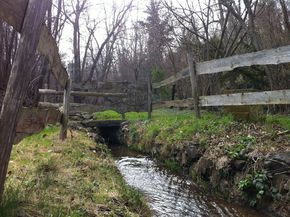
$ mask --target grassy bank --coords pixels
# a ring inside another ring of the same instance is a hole
[[[183,110],[183,111],[171,109],[163,109],[161,110],[157,110],[153,112],[153,117],[151,121],[139,122],[131,124],[130,128],[130,135],[131,137],[130,144],[134,144],[135,148],[137,145],[141,149],[149,147],[153,144],[159,144],[163,146],[163,151],[170,151],[172,145],[177,145],[177,146],[185,141],[199,140],[201,144],[206,145],[210,135],[216,135],[223,134],[234,122],[231,116],[227,115],[219,116],[214,114],[208,113],[204,113],[200,119],[196,119],[193,111],[189,110]]]
[[[41,133],[26,139],[14,147],[9,168],[9,176],[7,180],[4,198],[0,205],[0,216],[11,217],[17,216],[30,217],[56,217],[109,216],[150,216],[150,213],[141,194],[135,190],[127,186],[116,168],[108,150],[104,145],[96,145],[86,134],[79,132],[73,132],[66,142],[61,142],[58,138],[59,127],[48,127]]]
[[[167,109],[154,110],[152,116],[152,120],[148,121],[146,112],[129,112],[125,114],[126,120],[131,121],[130,128],[129,143],[132,147],[143,151],[147,149],[150,150],[153,145],[157,144],[162,146],[163,151],[167,152],[171,150],[173,146],[178,146],[187,141],[193,141],[205,147],[215,143],[222,137],[226,142],[225,149],[229,150],[230,154],[228,155],[235,155],[231,152],[238,152],[234,150],[244,149],[242,148],[248,143],[243,141],[249,140],[253,140],[252,145],[256,145],[259,144],[259,137],[265,137],[267,142],[260,148],[264,148],[265,150],[275,147],[275,141],[271,141],[278,134],[284,131],[290,130],[290,119],[288,116],[278,115],[269,115],[257,122],[247,122],[235,121],[231,115],[205,112],[203,112],[200,119],[196,119],[194,111],[189,110]],[[121,114],[111,110],[107,111],[94,113],[95,119],[100,120],[118,120],[122,119]],[[254,126],[254,130],[250,128]]]
[[[141,151],[146,152],[155,156],[167,167],[175,172],[179,171],[183,173],[186,171],[191,178],[202,186],[206,186],[206,189],[232,201],[242,202],[243,201],[253,207],[265,207],[270,211],[278,213],[282,216],[287,216],[290,212],[290,206],[282,201],[289,201],[290,190],[287,186],[289,178],[287,170],[280,174],[266,169],[266,162],[269,157],[274,155],[279,158],[279,153],[290,153],[290,148],[289,144],[290,138],[290,121],[289,116],[275,115],[269,115],[256,122],[236,121],[229,115],[214,113],[203,112],[200,119],[196,119],[193,111],[187,110],[173,110],[160,110],[154,111],[152,121],[132,121],[127,139],[130,146]]]

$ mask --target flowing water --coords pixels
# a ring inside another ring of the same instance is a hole
[[[226,217],[259,217],[265,216],[253,210],[230,204],[212,197],[203,192],[195,185],[191,182],[179,176],[174,175],[159,166],[150,158],[143,156],[139,156],[134,153],[130,153],[125,147],[117,146],[112,147],[112,152],[116,159],[116,163],[120,171],[129,185],[134,187],[141,191],[148,198],[149,204],[154,216],[179,216],[184,217],[188,216],[193,217],[213,217],[217,216]]]

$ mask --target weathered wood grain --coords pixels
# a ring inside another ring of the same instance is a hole
[[[220,59],[213,60],[196,64],[197,75],[212,74],[222,72],[231,71],[237,68],[242,67],[257,65],[275,65],[283,63],[287,63],[290,62],[290,46],[283,46],[285,47],[280,47],[276,49],[272,49],[251,53],[239,55],[234,56]],[[154,89],[155,89],[172,84],[182,79],[189,77],[189,69],[187,68],[176,74],[166,79],[161,82],[153,84]]]
[[[51,108],[45,107],[41,108],[40,107],[36,108],[22,108],[21,114],[15,131],[16,131],[16,135],[14,139],[14,144],[18,143],[23,139],[31,135],[38,133],[42,131],[46,125],[59,123],[61,119],[61,113],[59,109],[57,108]]]
[[[158,83],[153,83],[153,88],[156,89],[172,84],[182,79],[190,77],[189,76],[189,68],[185,68],[187,69],[184,69],[180,72],[179,72],[176,74]]]
[[[58,48],[55,40],[50,33],[46,25],[43,25],[38,46],[38,50],[40,54],[44,56],[48,59],[50,68],[55,77],[61,86],[64,88],[67,82],[68,78],[68,73],[62,63],[61,60],[59,53],[59,49]]]
[[[198,78],[196,68],[196,63],[193,57],[193,53],[191,52],[190,51],[187,55],[188,62],[189,66],[189,71],[191,84],[192,94],[194,104],[194,108],[195,112],[197,118],[200,118],[199,100],[198,89]]]
[[[211,96],[204,96],[200,97],[200,105],[204,107],[215,106],[228,106],[249,105],[263,105],[284,104],[290,104],[290,90],[279,90],[277,91],[253,92],[251,93],[242,93],[230,94]]]
[[[16,133],[22,133],[31,134],[38,133],[42,130],[43,130],[46,124],[47,114],[48,114],[48,110],[44,109],[32,108],[23,108],[21,114],[21,115],[17,124],[16,131]]]
[[[200,63],[197,64],[197,70],[199,75],[216,73],[230,71],[234,70],[236,68],[257,65],[275,65],[283,63],[287,63],[290,62],[290,46],[283,46],[285,47],[280,47],[276,49],[263,50],[257,52],[234,56]]]
[[[152,108],[153,110],[152,101],[152,91],[153,93],[152,84],[152,78],[151,71],[148,76],[147,89],[147,106],[148,120],[151,120],[152,116]]]
[[[67,137],[68,122],[69,118],[70,101],[71,91],[71,79],[69,78],[66,85],[63,98],[63,107],[61,123],[62,125],[60,134],[60,138],[61,140],[65,140]]]
[[[46,124],[44,125],[53,124],[60,123],[61,119],[61,113],[59,109],[57,107],[56,109],[50,108],[51,109],[46,109],[48,110],[46,118]]]
[[[189,99],[180,100],[168,101],[162,101],[153,103],[153,109],[168,108],[192,108],[194,107],[194,103],[193,98],[189,98]]]
[[[94,104],[96,105],[88,104],[70,103],[70,109],[69,114],[72,115],[76,114],[77,113],[94,113],[100,111],[108,110],[108,107],[100,103],[101,104]],[[48,108],[61,109],[62,111],[63,104],[58,103],[54,103],[40,102],[38,105],[38,107],[43,108]],[[123,112],[121,111],[119,111],[117,107],[113,109],[121,113]]]
[[[93,92],[89,92],[75,91],[71,91],[71,95],[74,96],[84,96],[101,97],[124,97],[128,95],[125,93],[109,93]],[[39,92],[42,95],[63,95],[64,93],[63,91],[59,91],[48,89],[40,89]]]
[[[26,12],[22,27],[21,36],[13,64],[7,87],[0,115],[0,198],[2,195],[9,161],[13,143],[17,123],[19,119],[20,112],[32,77],[32,69],[34,65],[36,55],[35,55],[41,32],[42,26],[44,22],[45,13],[48,8],[48,1],[46,0],[38,1],[40,0],[30,0]]]
[[[50,33],[46,25],[43,25],[41,32],[39,43],[37,48],[40,54],[44,56],[49,60],[49,64],[52,71],[54,75],[59,82],[62,87],[65,87],[68,78],[68,74],[66,70],[62,64],[58,48],[56,42]],[[22,26],[28,3],[28,0],[0,0],[0,18],[7,22],[7,23],[15,28],[18,32],[22,33]]]
[[[204,96],[200,96],[199,99],[200,107],[221,106],[230,106],[253,105],[263,105],[286,104],[290,104],[290,90],[280,90],[276,91],[254,92],[245,93],[227,94],[222,95]],[[170,101],[163,101],[154,103],[154,109],[163,108],[165,107],[170,108],[170,107],[177,108],[192,108],[194,104],[193,99],[189,98],[189,99]]]
[[[28,0],[1,0],[0,3],[0,17],[10,25],[14,27],[16,31],[21,32],[24,18],[26,10],[28,4]]]

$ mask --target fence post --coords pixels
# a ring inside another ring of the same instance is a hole
[[[69,113],[70,101],[69,103],[71,92],[71,79],[69,75],[69,77],[64,91],[63,104],[63,112],[61,122],[62,125],[60,134],[60,138],[61,140],[65,140],[67,137],[67,133],[69,117]]]
[[[197,118],[200,118],[199,98],[198,87],[196,66],[196,63],[193,57],[193,54],[190,50],[187,55],[188,60],[189,70],[191,84],[192,90],[192,94],[194,106],[194,108],[196,115]]]
[[[149,72],[148,79],[148,119],[150,120],[152,117],[152,83],[151,72]]]
[[[44,22],[45,14],[48,8],[48,1],[29,0],[25,16],[22,27],[21,35],[9,79],[4,100],[2,106],[0,114],[0,202],[4,189],[4,185],[7,173],[8,166],[11,153],[17,124],[23,103],[24,102],[29,84],[32,78],[32,67],[35,63],[35,55],[41,32],[42,27]]]

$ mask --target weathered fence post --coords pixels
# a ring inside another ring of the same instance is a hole
[[[197,118],[200,118],[199,98],[198,87],[197,77],[196,64],[195,60],[194,60],[192,52],[188,52],[187,56],[188,60],[189,70],[191,84],[192,90],[192,95],[194,104],[194,108],[196,115]]]
[[[32,77],[32,70],[36,57],[35,53],[39,42],[41,30],[43,26],[45,14],[48,7],[48,1],[30,0],[26,9],[26,13],[22,27],[20,42],[18,47],[8,83],[0,115],[0,201],[4,190],[4,187],[8,166],[13,144],[15,134],[15,130],[20,114],[24,99],[25,99],[28,87]]]
[[[64,91],[63,104],[63,112],[61,122],[62,125],[60,134],[60,138],[61,140],[65,140],[67,137],[67,133],[69,117],[70,98],[71,92],[71,78],[69,77]]]
[[[48,102],[48,95],[44,95],[44,102]],[[45,90],[46,89],[48,89],[48,84],[46,82],[44,85]]]
[[[150,120],[152,117],[152,83],[151,70],[148,75],[148,119]]]

